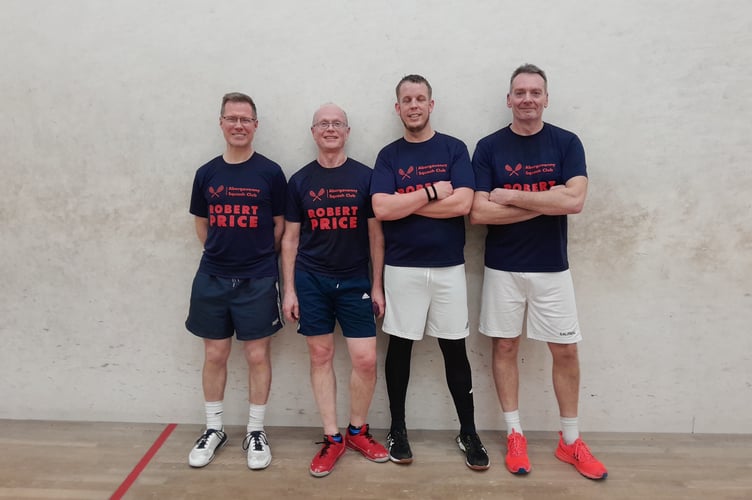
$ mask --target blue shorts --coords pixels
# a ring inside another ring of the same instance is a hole
[[[340,325],[345,338],[362,338],[375,337],[376,333],[372,301],[370,294],[371,285],[367,277],[350,278],[332,278],[297,270],[295,274],[295,284],[300,313],[298,333],[307,336],[323,335],[334,332],[336,320]]]
[[[283,326],[280,314],[277,279],[273,277],[250,279],[223,278],[202,273],[197,273],[193,281],[189,313],[185,325],[190,332],[200,337],[210,339],[223,339],[231,337],[235,333],[240,341],[260,339],[274,334]]]

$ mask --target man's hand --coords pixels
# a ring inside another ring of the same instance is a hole
[[[284,316],[286,320],[291,323],[297,322],[299,319],[299,306],[297,297],[294,292],[290,293],[286,292],[284,295],[282,307]]]
[[[374,315],[378,318],[383,318],[385,311],[385,297],[383,291],[379,289],[372,288],[371,293],[372,302],[373,306],[373,311]]]
[[[514,190],[502,188],[496,188],[489,193],[489,201],[501,205],[513,205],[512,201],[514,194]]]
[[[440,181],[431,184],[436,190],[437,200],[441,200],[446,198],[453,194],[453,187],[450,181]],[[430,187],[427,189],[432,190],[432,188]]]

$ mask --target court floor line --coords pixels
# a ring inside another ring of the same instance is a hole
[[[113,494],[109,500],[120,500],[127,492],[140,474],[163,445],[177,426],[174,422],[167,425],[160,435],[122,483]]]

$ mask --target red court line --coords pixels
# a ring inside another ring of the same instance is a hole
[[[119,500],[124,496],[143,470],[144,470],[150,461],[166,441],[177,426],[174,422],[167,425],[161,434],[123,482],[113,494],[110,498],[110,500]]]

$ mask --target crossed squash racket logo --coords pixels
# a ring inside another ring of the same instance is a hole
[[[211,198],[219,198],[221,193],[224,191],[224,187],[225,186],[221,185],[215,189],[212,185],[208,189],[208,190],[211,196]]]
[[[505,170],[508,172],[510,177],[515,175],[519,177],[519,173],[522,169],[522,165],[519,163],[513,168],[509,165],[505,165]]]

